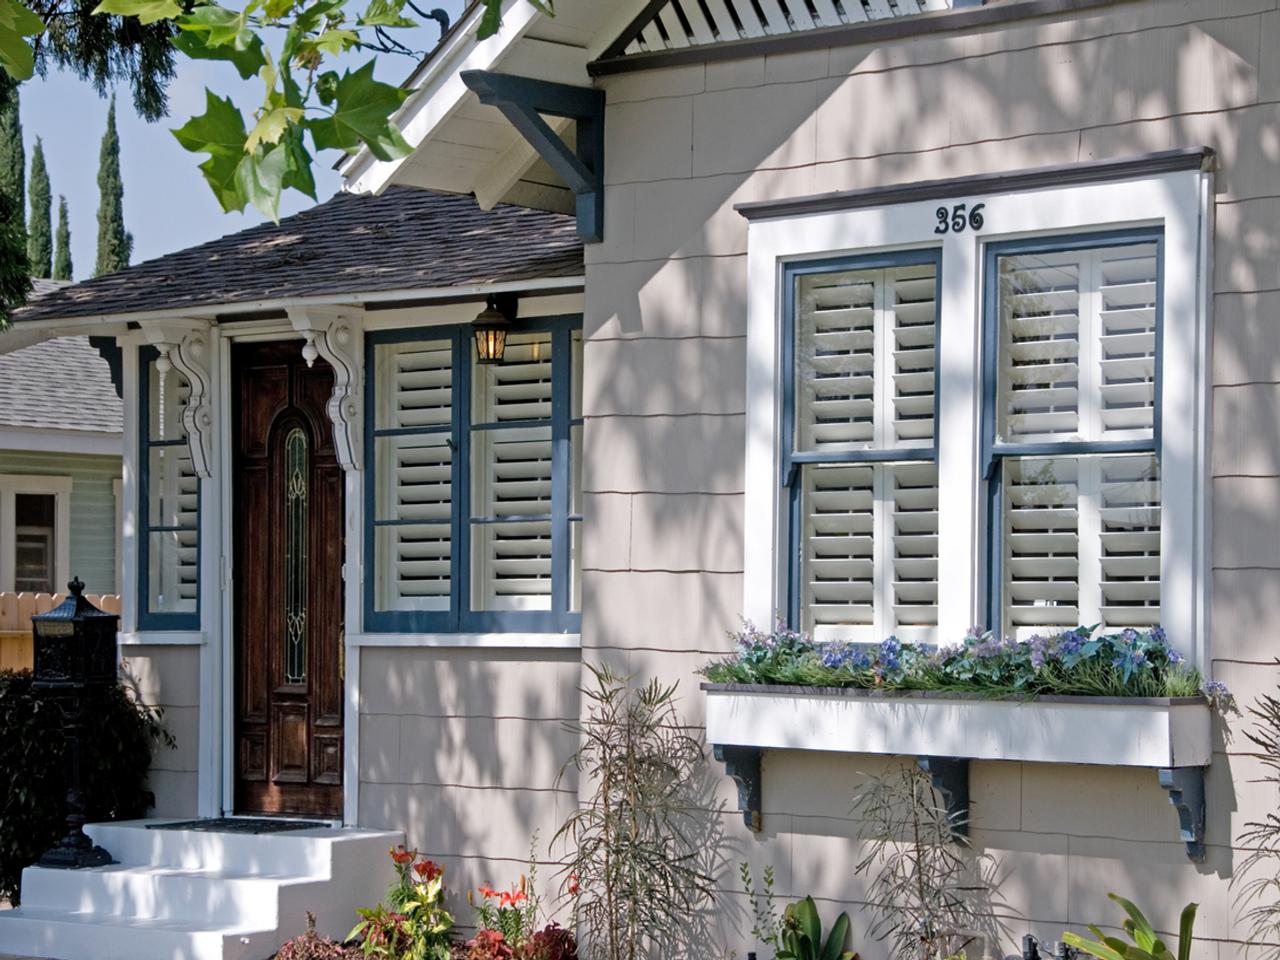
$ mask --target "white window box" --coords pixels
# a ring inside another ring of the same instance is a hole
[[[707,738],[740,786],[748,825],[759,828],[759,758],[761,751],[780,749],[914,756],[927,768],[957,815],[968,807],[968,759],[1053,763],[1090,764],[1154,768],[1179,811],[1183,836],[1193,859],[1203,858],[1203,772],[1211,757],[1211,708],[1204,698],[1012,697],[994,698],[980,694],[920,692],[887,693],[870,690],[753,685],[705,684]]]

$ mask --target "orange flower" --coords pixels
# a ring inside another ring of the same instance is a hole
[[[414,864],[413,869],[421,881],[429,883],[444,873],[443,868],[436,864],[430,860],[424,860]]]
[[[415,857],[415,853],[408,852],[402,845],[390,850],[390,856],[397,865],[406,865],[412,862]]]
[[[579,883],[576,873],[569,874],[567,890],[570,895],[577,895],[579,891]]]
[[[500,894],[500,908],[506,908],[514,907],[520,903],[528,899],[527,895],[524,891],[521,890],[508,893],[504,892]]]
[[[479,893],[485,898],[487,899],[491,897],[499,896],[499,892],[486,886],[481,886],[477,888]]]

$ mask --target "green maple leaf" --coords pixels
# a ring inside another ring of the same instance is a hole
[[[170,41],[178,50],[193,59],[202,59],[228,61],[233,64],[242,79],[248,79],[256,75],[267,62],[262,41],[258,36],[254,35],[246,47],[242,49],[233,44],[214,46],[209,43],[206,35],[186,28],[179,22],[181,32]]]
[[[179,143],[188,151],[209,153],[208,159],[199,166],[224,211],[242,210],[249,199],[240,186],[238,170],[246,156],[246,142],[248,138],[243,117],[229,98],[221,99],[206,89],[206,112],[189,120],[185,125],[172,131]]]
[[[363,13],[359,16],[357,23],[362,26],[403,27],[410,27],[417,26],[417,22],[404,16],[402,12],[405,0],[371,0]]]
[[[174,19],[182,14],[182,7],[174,0],[103,0],[91,13],[96,14],[112,14],[129,17],[137,17],[140,23],[144,25],[167,19]]]
[[[312,158],[305,146],[302,126],[292,125],[286,129],[280,143],[281,147],[286,153],[286,167],[281,186],[286,189],[293,188],[316,200],[316,187],[312,167]]]
[[[337,82],[334,89],[334,111],[329,117],[304,121],[318,149],[337,148],[349,153],[356,153],[363,143],[378,160],[387,161],[408,155],[410,148],[389,118],[407,97],[407,91],[373,79],[374,62],[370,61],[355,71],[347,71]]]
[[[284,106],[274,106],[264,111],[249,134],[245,144],[245,151],[252,152],[261,144],[274,144],[279,142],[287,127],[300,121],[303,116],[303,109]]]
[[[278,206],[283,187],[283,180],[289,165],[289,153],[279,144],[244,154],[236,170],[235,183],[240,195],[271,220],[278,222]]]
[[[45,27],[42,19],[30,9],[17,0],[0,0],[0,66],[15,80],[19,81],[31,78],[34,67],[34,55],[31,47],[24,38],[42,33]]]

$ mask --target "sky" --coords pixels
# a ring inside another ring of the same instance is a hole
[[[121,144],[125,223],[134,238],[132,262],[136,263],[220,237],[262,222],[263,218],[250,207],[243,213],[223,213],[197,167],[207,155],[190,153],[180,147],[170,131],[205,109],[205,86],[222,96],[231,95],[242,110],[261,101],[260,80],[241,81],[231,66],[179,57],[177,75],[169,88],[169,116],[151,124],[135,115],[127,83],[117,87],[117,123]],[[98,192],[97,179],[99,151],[109,105],[90,84],[51,68],[46,79],[34,78],[20,86],[21,112],[29,179],[31,153],[37,136],[42,138],[51,184],[55,227],[59,195],[66,195],[69,211],[74,278],[79,281],[91,277],[96,256]],[[315,170],[319,201],[332,196],[340,187],[341,179],[331,166],[341,156],[333,150],[318,155]],[[414,62],[405,57],[384,57],[375,72],[378,79],[397,83],[411,71]],[[281,217],[310,207],[314,201],[291,189],[281,198]],[[439,35],[434,23],[397,38],[416,46],[429,47]],[[462,6],[461,0],[434,0],[428,7],[440,5],[455,17]]]

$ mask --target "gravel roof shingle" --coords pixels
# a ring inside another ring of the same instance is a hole
[[[90,343],[87,335],[49,340],[8,353],[0,354],[0,427],[56,429],[123,433],[123,405],[112,384],[108,364]]]
[[[583,272],[583,249],[572,217],[504,204],[483,212],[473,198],[395,186],[377,197],[341,193],[321,204],[273,224],[265,224],[49,293],[14,313],[14,321],[50,320],[250,303],[269,299],[369,293],[578,276]]]

